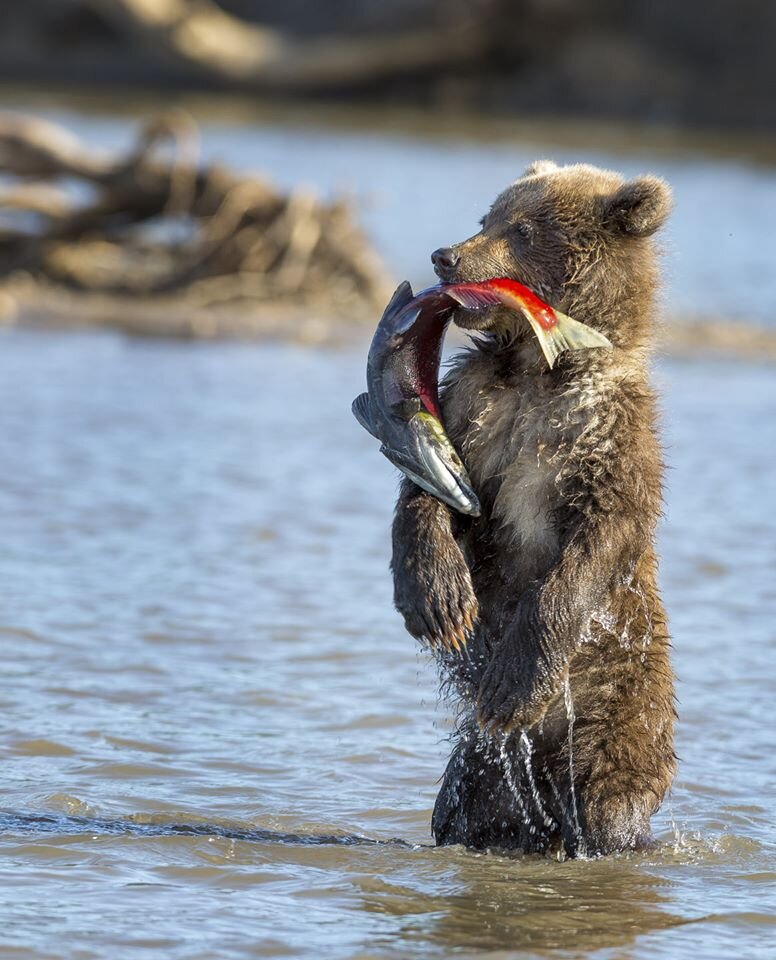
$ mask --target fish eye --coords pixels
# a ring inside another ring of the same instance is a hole
[[[393,414],[403,420],[408,420],[418,413],[422,410],[422,403],[419,397],[404,398],[392,404],[390,408]]]

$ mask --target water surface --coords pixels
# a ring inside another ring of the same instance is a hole
[[[276,346],[139,342],[109,334],[7,331],[0,335],[0,493],[4,750],[0,827],[0,944],[12,957],[432,957],[761,958],[771,957],[774,931],[773,662],[776,615],[776,478],[776,379],[771,368],[730,363],[665,362],[656,372],[664,393],[669,496],[660,545],[679,676],[679,775],[671,800],[654,822],[659,844],[651,853],[567,863],[430,848],[429,815],[447,752],[447,712],[437,705],[435,675],[391,609],[387,534],[397,479],[348,411],[363,382],[363,343],[344,353]],[[298,841],[321,835],[401,842],[314,845]]]

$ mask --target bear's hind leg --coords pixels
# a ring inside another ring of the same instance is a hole
[[[673,679],[669,657],[670,645],[662,607],[649,577],[623,585],[609,623],[598,623],[594,642],[587,643],[574,658],[565,690],[566,714],[569,729],[560,759],[572,766],[579,825],[576,849],[573,842],[566,844],[568,855],[599,856],[648,846],[651,838],[650,818],[659,808],[676,772],[673,745],[674,706]],[[573,751],[573,764],[569,762],[569,753]]]
[[[668,696],[660,697],[649,699],[637,706],[635,697],[626,696],[617,709],[614,703],[609,704],[612,713],[589,725],[578,723],[578,738],[575,744],[575,783],[579,828],[577,850],[572,849],[573,844],[566,844],[569,855],[597,856],[647,847],[651,840],[650,818],[659,808],[674,776],[675,766],[672,737],[673,719],[673,703]]]
[[[433,812],[432,829],[437,845],[461,844],[473,849],[501,848],[519,850],[526,853],[543,853],[560,842],[560,829],[554,816],[548,814],[549,801],[539,796],[536,783],[526,775],[525,758],[516,737],[492,737],[471,729],[461,736],[449,761]]]
[[[565,843],[567,855],[595,857],[631,850],[646,849],[651,841],[650,817],[660,804],[654,795],[633,792],[618,794],[600,792],[596,794],[583,794],[580,819],[581,835]]]

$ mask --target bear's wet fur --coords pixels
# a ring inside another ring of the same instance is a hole
[[[556,308],[606,334],[614,349],[565,353],[551,371],[527,322],[504,307],[456,314],[458,326],[483,331],[457,359],[443,383],[442,404],[446,429],[464,460],[484,509],[478,519],[461,516],[405,479],[396,509],[393,531],[394,600],[410,632],[436,650],[445,686],[459,708],[453,751],[434,810],[432,828],[437,843],[593,856],[647,845],[651,821],[674,777],[674,698],[668,627],[658,588],[654,538],[662,501],[662,458],[656,430],[656,400],[648,378],[659,278],[658,257],[652,237],[668,216],[672,200],[666,183],[650,175],[628,181],[618,174],[585,165],[563,166],[540,160],[496,199],[476,236],[435,253],[435,267],[442,280],[482,280],[501,275],[518,280]],[[475,621],[464,655],[444,651],[452,634],[463,631],[470,617]]]

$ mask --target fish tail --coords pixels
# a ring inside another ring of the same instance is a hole
[[[550,368],[554,366],[557,359],[563,351],[572,351],[584,349],[601,348],[612,349],[612,344],[603,334],[584,324],[558,311],[554,311],[558,322],[548,329],[542,326],[528,310],[523,310],[525,315],[531,324]]]

